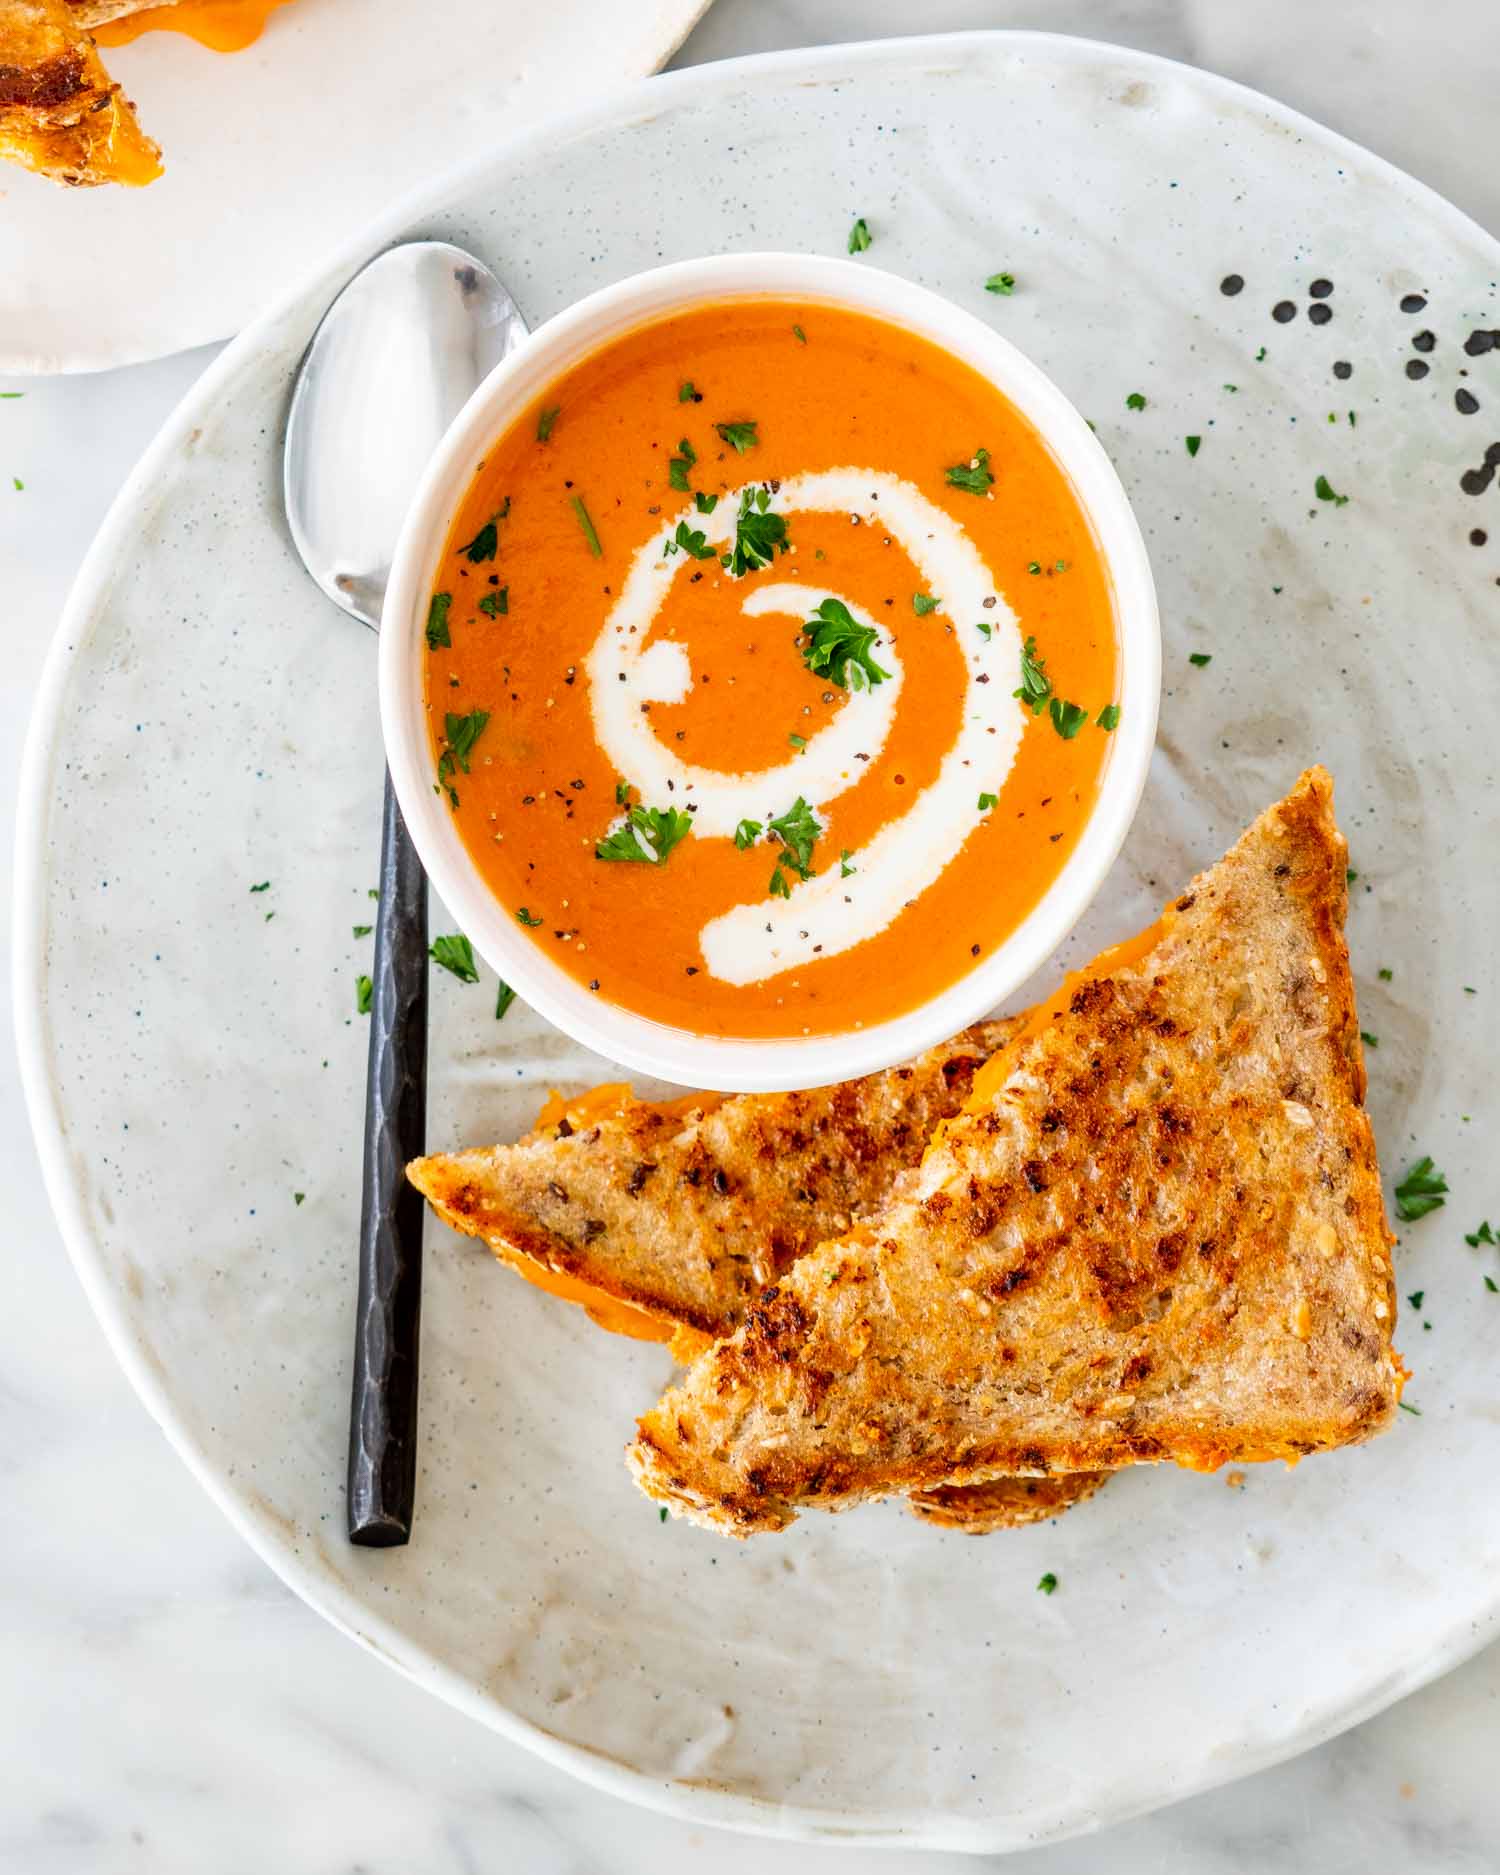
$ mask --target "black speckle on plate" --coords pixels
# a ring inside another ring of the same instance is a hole
[[[1309,308],[1308,316],[1311,323],[1318,326],[1326,325],[1333,319],[1333,310],[1331,306],[1321,302],[1316,302]]]
[[[1478,399],[1468,389],[1460,388],[1455,393],[1454,402],[1457,409],[1461,414],[1468,415],[1476,414],[1480,407]]]
[[[1272,316],[1275,321],[1282,324],[1288,323],[1295,318],[1297,310],[1296,305],[1290,300],[1282,300],[1272,307]]]
[[[1414,381],[1418,381],[1428,375],[1430,367],[1421,359],[1409,359],[1405,366],[1405,372],[1408,378]]]
[[[1497,340],[1496,334],[1492,331],[1480,328],[1471,332],[1466,340],[1463,347],[1465,354],[1471,357],[1483,355],[1495,347]]]
[[[1319,277],[1311,283],[1309,289],[1310,296],[1315,299],[1324,299],[1333,293],[1333,283],[1326,278]]]
[[[1470,544],[1476,547],[1483,547],[1487,542],[1488,537],[1485,530],[1478,528],[1471,530],[1468,537]]]
[[[1429,329],[1424,329],[1413,336],[1411,342],[1413,349],[1423,353],[1429,353],[1433,351],[1437,342],[1435,334]]]
[[[1337,379],[1346,380],[1352,376],[1353,367],[1349,361],[1341,360],[1335,362],[1332,368],[1333,374]]]
[[[1427,301],[1424,295],[1414,293],[1403,296],[1400,302],[1400,311],[1409,314],[1417,314],[1426,308]]]
[[[1220,290],[1223,295],[1232,297],[1241,292],[1245,283],[1243,277],[1236,273],[1230,273],[1223,278],[1220,283]]]
[[[1500,464],[1500,443],[1492,443],[1485,451],[1484,461],[1486,466],[1493,468]]]

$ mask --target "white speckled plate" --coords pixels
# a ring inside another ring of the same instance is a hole
[[[469,242],[505,275],[534,321],[643,264],[728,247],[841,248],[853,215],[869,218],[875,261],[941,288],[1002,326],[1091,414],[1138,507],[1161,591],[1167,671],[1158,759],[1135,832],[1071,954],[1130,931],[1315,757],[1333,767],[1357,873],[1351,928],[1387,1172],[1434,1153],[1454,1197],[1405,1235],[1400,1288],[1426,1297],[1399,1325],[1419,1412],[1372,1446],[1244,1481],[1138,1469],[1059,1523],[988,1540],[932,1532],[892,1504],[737,1547],[659,1519],[625,1477],[620,1446],[667,1371],[663,1353],[608,1339],[440,1231],[429,1244],[419,1531],[404,1552],[351,1551],[341,1511],[364,1033],[352,1010],[380,799],[373,645],[322,602],[293,559],[279,512],[278,436],[294,361],[334,286],[397,225],[380,227],[223,354],[151,449],[99,536],[58,636],[28,762],[19,900],[18,1003],[28,1091],[54,1198],[88,1289],[136,1386],[201,1478],[275,1569],[328,1616],[444,1697],[610,1789],[705,1819],[789,1833],[1003,1848],[1097,1825],[1263,1765],[1375,1711],[1495,1631],[1500,1561],[1495,1372],[1500,1257],[1462,1239],[1500,1201],[1495,1060],[1500,497],[1459,488],[1500,430],[1500,354],[1465,357],[1463,336],[1498,325],[1496,244],[1425,190],[1323,130],[1231,85],[1136,54],[1043,36],[998,35],[834,49],[676,74],[506,147],[400,225]],[[607,1073],[517,1009],[496,1025],[492,988],[436,980],[431,1139],[469,1142],[517,1131],[546,1087]],[[1331,322],[1309,323],[1315,277],[1332,279]],[[1010,300],[980,291],[999,267],[1020,282]]]

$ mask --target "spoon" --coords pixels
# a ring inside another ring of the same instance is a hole
[[[492,367],[527,338],[527,327],[505,287],[473,256],[447,243],[421,241],[383,251],[349,282],[327,310],[304,355],[292,394],[284,448],[284,501],[292,538],[313,580],[346,613],[377,630],[396,539],[423,470],[453,418]],[[405,1178],[405,1164],[424,1150],[427,1010],[426,882],[387,775],[385,781],[365,1115],[357,1314],[346,1506],[350,1542],[385,1548],[409,1541],[414,1503],[423,1210],[421,1197]]]

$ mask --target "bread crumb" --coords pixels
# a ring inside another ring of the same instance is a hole
[[[1242,1470],[1231,1470],[1226,1474],[1225,1482],[1227,1487],[1234,1490],[1241,1490],[1245,1487],[1246,1475]]]

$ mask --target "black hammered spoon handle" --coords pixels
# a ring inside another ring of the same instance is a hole
[[[364,1141],[357,1314],[347,1484],[348,1536],[353,1544],[382,1548],[408,1542],[413,1518],[417,1443],[418,1361],[421,1303],[423,1200],[405,1176],[406,1163],[423,1152],[425,1137],[428,957],[425,875],[401,816],[388,772],[385,781],[378,905],[376,915]]]

